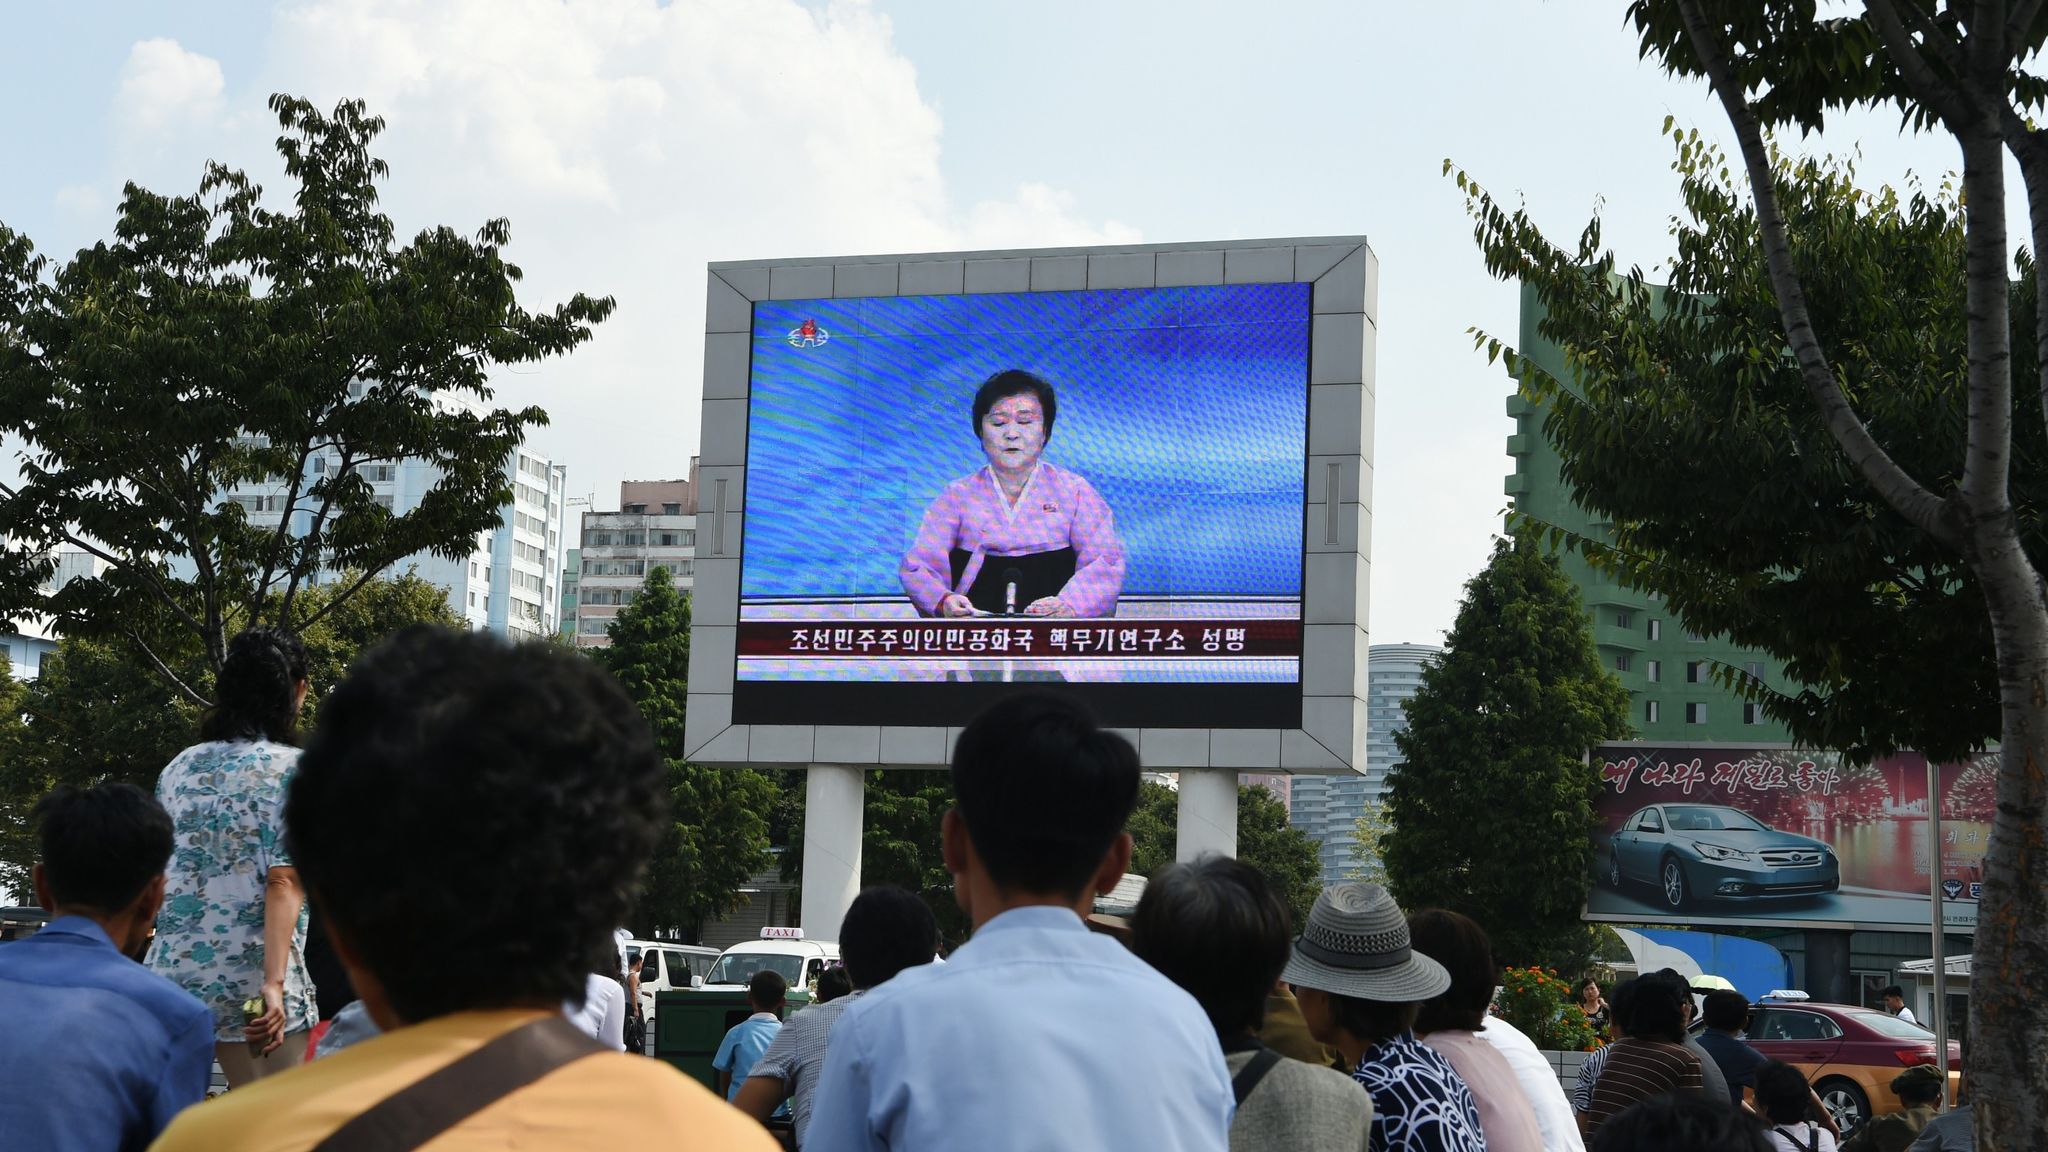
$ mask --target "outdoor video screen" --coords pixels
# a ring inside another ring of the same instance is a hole
[[[734,703],[736,722],[960,725],[998,695],[1027,684],[1084,695],[1107,725],[1298,727],[1304,498],[1311,285],[1258,285],[763,302],[753,308],[746,509]]]
[[[1604,827],[1595,849],[1597,884],[1587,899],[1587,919],[1640,923],[1779,926],[1812,925],[1926,932],[1930,921],[1930,815],[1925,758],[1905,752],[1857,767],[1838,753],[1775,749],[1708,749],[1611,745],[1600,750],[1603,785],[1597,810]],[[1990,751],[1964,763],[1940,765],[1940,850],[1944,924],[1964,934],[1974,930],[2000,756]]]

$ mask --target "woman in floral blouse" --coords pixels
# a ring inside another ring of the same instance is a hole
[[[156,794],[175,822],[175,843],[149,966],[205,1001],[214,1014],[216,1055],[232,1088],[297,1063],[304,1057],[306,1034],[318,1017],[304,959],[305,896],[284,847],[282,813],[286,788],[300,751],[290,744],[307,690],[305,650],[296,638],[267,629],[250,629],[232,640],[216,685],[216,704],[201,724],[202,743],[184,750],[161,772]],[[262,1013],[245,1021],[243,1004],[260,1000]]]

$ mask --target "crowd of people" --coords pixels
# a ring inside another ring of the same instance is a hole
[[[841,957],[813,1004],[788,1016],[783,979],[764,971],[748,986],[749,1015],[713,1058],[723,1098],[663,1063],[622,1053],[638,999],[621,981],[615,939],[667,818],[662,761],[646,722],[611,677],[575,652],[420,626],[367,652],[326,699],[302,752],[293,729],[305,695],[305,653],[286,635],[253,631],[235,639],[202,740],[165,768],[154,797],[127,785],[57,790],[36,811],[36,894],[54,918],[38,935],[0,950],[0,1135],[26,1149],[318,1152],[548,1148],[772,1149],[771,1117],[807,1152],[961,1149],[1440,1152],[1832,1152],[1839,1134],[1798,1070],[1765,1060],[1740,1039],[1747,1003],[1735,992],[1707,996],[1700,1038],[1688,1034],[1693,994],[1676,972],[1581,990],[1583,1009],[1613,1031],[1569,1099],[1534,1042],[1489,1010],[1500,972],[1483,926],[1450,910],[1403,910],[1384,888],[1359,882],[1328,887],[1299,926],[1258,869],[1214,854],[1160,870],[1122,931],[1097,931],[1090,910],[1127,872],[1141,767],[1135,748],[1062,697],[1022,693],[992,707],[958,736],[940,848],[973,935],[940,964],[934,914],[917,895],[887,886],[863,890],[843,918]],[[1968,1117],[1937,1113],[1943,1077],[1931,1067],[1901,1075],[1905,1113],[1869,1122],[1841,1152],[1963,1147]],[[233,1090],[202,1103],[215,1059]]]

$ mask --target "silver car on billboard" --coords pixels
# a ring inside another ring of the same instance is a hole
[[[1840,887],[1840,863],[1833,849],[1821,840],[1769,827],[1733,807],[1686,803],[1659,803],[1640,808],[1613,834],[1605,876],[1617,890],[1633,882],[1656,886],[1664,905],[1676,911],[1703,899],[1746,900],[1808,896],[1835,892]]]

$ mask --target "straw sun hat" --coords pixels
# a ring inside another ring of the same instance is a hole
[[[1412,951],[1406,918],[1391,896],[1377,884],[1347,883],[1326,888],[1317,898],[1281,978],[1288,984],[1365,1000],[1393,1003],[1419,1002],[1434,998],[1450,986],[1450,974],[1436,960]]]

